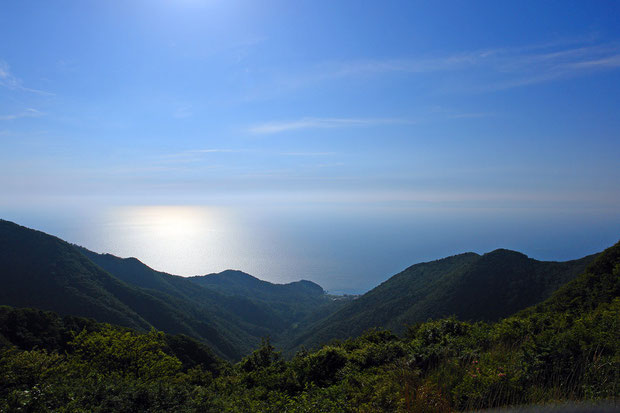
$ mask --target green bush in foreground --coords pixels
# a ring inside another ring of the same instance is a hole
[[[108,326],[99,331],[88,332],[84,330],[73,337],[65,353],[5,348],[0,356],[0,411],[30,412],[47,411],[250,411],[296,412],[337,411],[449,411],[566,400],[597,400],[618,398],[620,357],[614,328],[620,308],[620,299],[616,300],[570,322],[566,317],[537,315],[506,320],[495,325],[471,324],[450,319],[427,322],[411,328],[406,337],[398,338],[385,331],[371,331],[359,338],[333,343],[314,352],[301,352],[286,362],[267,340],[253,353],[235,365],[225,365],[216,377],[202,365],[186,369],[177,357],[169,353],[165,334],[156,331],[140,334]]]
[[[618,321],[620,313],[620,248],[618,244],[604,253],[587,272],[561,289],[545,303],[493,324],[461,322],[453,317],[410,326],[403,338],[383,330],[370,330],[358,338],[332,342],[312,352],[303,351],[286,361],[267,339],[256,351],[234,365],[218,360],[197,342],[182,336],[172,337],[160,332],[139,333],[107,325],[73,320],[68,324],[49,313],[1,308],[1,317],[31,321],[15,324],[19,334],[5,324],[0,328],[0,412],[139,412],[143,411],[274,412],[447,412],[515,405],[577,401],[618,400],[620,396],[620,342]],[[82,326],[80,331],[67,329],[67,325]],[[29,325],[37,326],[35,335]]]

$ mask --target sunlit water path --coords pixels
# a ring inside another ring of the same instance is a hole
[[[195,275],[221,271],[230,268],[243,270],[260,278],[274,282],[286,282],[302,279],[313,280],[332,292],[361,292],[373,287],[411,264],[467,251],[482,253],[501,247],[519,250],[536,259],[563,260],[575,258],[601,250],[618,240],[619,214],[597,216],[549,210],[468,209],[455,211],[448,208],[354,208],[344,207],[228,208],[220,206],[138,206],[33,208],[0,208],[0,218],[11,220],[23,225],[44,231],[97,252],[106,252],[123,257],[134,256],[153,268],[179,275]]]

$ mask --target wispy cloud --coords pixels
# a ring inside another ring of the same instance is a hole
[[[392,72],[423,73],[458,70],[463,70],[475,67],[485,67],[502,72],[518,72],[524,70],[542,70],[554,67],[580,69],[588,67],[611,68],[618,67],[618,57],[620,57],[620,44],[594,44],[569,45],[558,43],[537,44],[518,47],[491,48],[468,51],[442,56],[396,59],[350,61],[332,64],[332,72],[325,75],[338,77],[347,75]]]
[[[571,78],[587,75],[596,71],[613,70],[620,68],[620,43],[595,43],[590,39],[568,39],[570,40],[527,45],[516,47],[502,47],[481,49],[442,55],[379,59],[360,59],[356,60],[323,62],[311,68],[290,76],[279,75],[276,82],[271,88],[282,92],[294,90],[344,78],[368,78],[388,75],[419,76],[427,85],[443,91],[489,91],[506,89]],[[435,74],[442,74],[441,78],[435,80],[429,77]]]
[[[367,126],[391,124],[400,124],[415,123],[411,120],[390,118],[313,118],[308,117],[290,121],[276,121],[255,125],[249,128],[248,131],[253,134],[272,134],[295,130],[327,128],[335,128]]]
[[[230,153],[258,153],[263,155],[274,156],[307,157],[324,157],[337,155],[337,152],[328,152],[297,151],[293,152],[261,151],[246,149],[232,149],[210,148],[204,149],[192,149],[165,155],[158,157],[159,161],[167,164],[174,163],[184,164],[204,161],[207,157],[203,154]]]
[[[479,113],[457,113],[449,115],[448,114],[448,118],[453,119],[473,119],[486,118],[494,116],[494,114],[490,113],[481,112]]]
[[[12,74],[9,65],[4,61],[0,59],[0,86],[12,90],[16,90],[33,93],[41,95],[53,96],[54,94],[46,91],[35,89],[30,88],[23,86],[22,81],[18,78]]]
[[[179,119],[189,118],[189,117],[193,116],[193,112],[192,107],[191,105],[179,105],[175,110],[173,114],[173,117]]]
[[[284,156],[298,156],[303,157],[307,156],[309,157],[328,156],[332,156],[337,154],[334,152],[282,152],[278,154]]]
[[[8,64],[0,59],[0,85],[9,88],[17,88],[20,84],[19,80],[12,75],[9,68]]]
[[[186,151],[186,153],[228,153],[239,152],[239,150],[227,149],[196,149],[192,150]]]
[[[472,85],[473,90],[487,91],[500,90],[574,78],[587,75],[597,71],[612,70],[620,68],[620,45],[612,44],[605,45],[592,45],[559,50],[550,50],[524,54],[513,54],[509,49],[499,54],[489,63],[488,68],[492,77],[488,82],[477,82]]]
[[[240,150],[216,148],[201,148],[199,149],[192,149],[179,152],[170,153],[159,156],[157,159],[159,163],[168,164],[185,164],[205,161],[205,154],[224,153],[232,153],[241,152]]]
[[[208,153],[225,153],[238,152],[238,150],[231,149],[213,148],[203,148],[199,149],[191,149],[178,152],[171,153],[163,155],[164,158],[178,158],[198,155]]]
[[[573,63],[572,66],[573,69],[604,68],[613,68],[620,67],[620,54],[613,56],[579,62]]]
[[[20,112],[6,115],[0,115],[0,120],[13,120],[21,118],[30,118],[43,116],[45,114],[35,109],[29,108]]]

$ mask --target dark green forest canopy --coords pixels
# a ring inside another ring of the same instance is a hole
[[[312,348],[333,338],[345,338],[358,335],[368,328],[380,327],[403,333],[407,324],[454,315],[460,320],[479,321],[495,321],[546,299],[558,288],[584,271],[595,255],[567,262],[549,262],[537,261],[517,252],[500,249],[481,256],[473,253],[462,254],[435,261],[413,265],[334,313],[316,321],[291,339],[288,346],[295,348],[301,345]]]
[[[285,289],[291,293],[286,299],[263,299],[253,297],[245,291],[237,293],[205,288],[185,278],[155,271],[135,259],[122,259],[109,255],[97,254],[67,243],[55,237],[8,222],[0,220],[0,281],[4,288],[0,289],[0,303],[20,307],[33,307],[57,312],[61,314],[83,316],[144,331],[153,327],[172,334],[185,334],[206,343],[219,355],[231,360],[238,360],[260,343],[260,338],[268,336],[276,338],[316,309],[332,305],[332,301],[325,296],[322,289],[314,284],[303,282],[280,286],[260,281],[265,291]]]
[[[237,325],[238,318],[227,312],[222,316],[220,309],[215,306],[194,306],[173,295],[128,284],[110,274],[83,255],[73,246],[55,237],[5,221],[0,221],[0,281],[5,288],[0,290],[0,303],[20,307],[33,307],[57,312],[63,315],[81,316],[145,331],[154,327],[172,334],[185,334],[199,339],[210,345],[218,354],[231,358],[238,358],[259,342],[260,332],[256,338]]]
[[[483,255],[467,253],[431,262],[413,265],[357,299],[334,300],[319,286],[306,280],[282,285],[266,282],[239,271],[227,271],[217,274],[185,278],[153,270],[135,258],[124,259],[108,254],[100,254],[67,243],[55,237],[5,221],[0,221],[0,279],[6,287],[0,293],[0,304],[47,309],[66,315],[84,316],[144,331],[153,327],[171,334],[184,334],[195,338],[210,346],[221,357],[237,361],[258,345],[262,337],[268,337],[289,356],[301,347],[314,348],[335,338],[355,337],[372,327],[386,328],[401,334],[411,323],[453,315],[462,320],[494,321],[542,301],[560,286],[581,272],[594,256],[566,262],[540,262],[510,250],[499,250]]]
[[[618,323],[620,311],[620,244],[616,244],[597,257],[581,275],[561,288],[543,303],[494,323],[473,323],[447,318],[410,325],[401,337],[384,330],[369,330],[357,338],[335,341],[312,352],[302,350],[287,362],[267,339],[257,349],[234,366],[221,361],[189,338],[172,339],[159,332],[138,333],[77,318],[58,316],[36,310],[1,308],[3,349],[0,361],[0,371],[5,372],[0,383],[0,411],[179,411],[352,412],[365,411],[406,412],[475,410],[504,406],[569,401],[617,401],[620,396],[620,341]],[[181,359],[186,353],[195,354],[189,361]]]
[[[270,336],[276,341],[282,341],[290,329],[294,329],[297,324],[317,312],[330,312],[338,307],[343,303],[337,303],[327,297],[324,290],[316,284],[305,280],[284,284],[275,284],[261,280],[240,271],[229,270],[216,274],[192,277],[181,277],[153,270],[135,258],[124,259],[108,254],[98,254],[83,248],[78,247],[83,254],[112,275],[133,286],[152,290],[181,299],[185,303],[222,309],[241,319],[242,326],[250,331],[255,338],[255,344],[259,342],[258,336]]]
[[[118,326],[114,326],[106,323],[99,323],[92,319],[72,316],[60,316],[53,312],[27,308],[14,308],[7,306],[0,306],[0,346],[7,348],[14,347],[20,350],[31,351],[57,352],[61,354],[73,352],[71,343],[78,334],[98,333],[104,331],[113,331],[117,334],[130,334],[134,336],[138,336],[145,333]],[[194,339],[183,335],[174,335],[164,334],[165,352],[179,359],[182,363],[183,370],[187,370],[199,366],[213,374],[217,374],[223,367],[225,363],[212,352],[208,347]]]

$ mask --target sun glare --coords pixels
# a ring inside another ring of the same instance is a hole
[[[174,206],[145,206],[129,208],[129,214],[133,215],[132,219],[137,226],[147,229],[151,233],[156,236],[171,241],[176,241],[192,236],[198,232],[209,228],[212,220],[207,209],[198,207]]]
[[[187,275],[200,273],[205,267],[204,259],[219,265],[222,258],[221,248],[227,245],[226,239],[233,229],[224,212],[216,208],[200,206],[132,206],[116,208],[109,211],[106,233],[122,235],[107,250],[121,252],[125,257],[129,254],[138,257],[157,269],[172,271]]]

